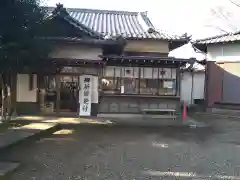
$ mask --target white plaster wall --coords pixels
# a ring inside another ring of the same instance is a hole
[[[240,61],[240,44],[232,43],[228,43],[230,44],[215,44],[209,45],[208,44],[207,49],[209,60],[212,60],[218,62],[236,61]]]
[[[81,45],[59,45],[57,46],[56,46],[50,55],[50,57],[57,58],[75,59],[93,60],[98,60],[102,59],[98,56],[102,54],[102,52],[101,48],[97,48]]]
[[[192,77],[191,73],[187,72],[185,72],[181,78],[181,92],[180,96],[182,101],[189,105],[194,103],[194,99],[204,99],[204,95],[205,79],[205,73],[203,72],[198,72],[194,74],[193,79],[193,91],[192,88]],[[192,98],[191,95],[191,90],[192,92]]]
[[[17,92],[16,99],[17,97],[17,102],[37,102],[37,77],[35,74],[33,78],[34,79],[33,84],[33,90],[29,90],[29,83],[30,83],[29,79],[29,75],[27,74],[18,74],[17,77]]]
[[[125,46],[125,51],[129,51],[146,52],[151,52],[168,53],[169,51],[169,43],[168,41],[164,41],[158,40],[160,41],[143,40],[139,41],[140,40],[129,40],[127,43],[126,48]]]
[[[204,99],[205,83],[205,72],[200,72],[202,73],[198,73],[194,74],[194,81],[193,85],[194,83],[193,90],[193,99]]]

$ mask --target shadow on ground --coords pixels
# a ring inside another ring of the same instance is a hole
[[[157,135],[158,137],[176,140],[179,141],[191,141],[197,143],[207,143],[209,139],[213,136],[217,134],[222,133],[219,129],[214,129],[214,127],[202,128],[177,127],[170,127],[172,126],[166,127],[151,127],[125,126],[114,124],[116,125],[92,125],[86,124],[84,125],[62,125],[63,130],[64,129],[71,129],[73,134],[79,132],[86,132],[89,134],[94,134],[100,136],[103,134],[105,135],[122,137],[128,135],[129,135],[130,140],[132,136],[132,138],[139,137],[143,136],[144,134],[149,135]],[[69,136],[64,134],[65,135],[58,134],[57,136],[53,134],[53,137],[64,137]]]
[[[56,179],[60,180],[81,178],[84,179],[120,179],[122,178],[114,178],[117,174],[121,173],[130,174],[134,173],[140,176],[140,172],[147,169],[158,169],[164,172],[168,170],[172,165],[181,165],[181,169],[187,172],[204,171],[208,172],[207,164],[211,161],[218,160],[220,165],[223,161],[223,147],[228,150],[228,144],[222,145],[212,139],[222,133],[220,130],[212,128],[198,128],[176,127],[141,127],[133,126],[129,127],[114,125],[84,124],[78,125],[61,125],[61,129],[46,137],[24,145],[18,145],[1,154],[1,159],[11,161],[18,161],[22,163],[22,167],[13,175],[12,180],[21,180],[34,179],[39,180],[44,179],[48,180]],[[202,162],[202,157],[211,159]],[[192,156],[197,156],[196,160],[192,160]],[[232,159],[232,151],[228,156]],[[121,177],[124,179],[134,179],[129,177],[127,178]],[[98,173],[103,175],[96,177]],[[237,154],[238,150],[233,152]],[[143,176],[142,179],[148,179]],[[218,148],[220,144],[222,148]],[[217,157],[213,156],[217,153]],[[112,178],[109,174],[112,174]]]

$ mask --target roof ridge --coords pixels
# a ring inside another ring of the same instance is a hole
[[[154,30],[158,33],[163,34],[174,37],[179,38],[181,38],[181,34],[180,36],[177,32],[169,32],[165,29],[160,29],[154,28]]]
[[[98,9],[82,8],[68,8],[66,7],[67,10],[72,11],[90,12],[97,13],[103,13],[108,14],[106,13],[115,14],[124,14],[137,15],[139,13],[144,13],[147,11],[133,11],[117,10],[112,10],[102,9]]]
[[[142,19],[143,19],[147,26],[150,28],[156,29],[152,23],[148,15],[147,14],[146,10],[145,12],[141,12],[137,13],[140,14]]]
[[[223,37],[231,35],[235,35],[240,34],[240,31],[235,31],[237,32],[231,32],[223,34],[213,36],[205,38],[195,40],[195,42],[203,41],[208,40],[210,40]]]

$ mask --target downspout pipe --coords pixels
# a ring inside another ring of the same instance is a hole
[[[192,80],[191,78],[192,82],[191,80],[191,105],[195,104],[194,103],[193,101],[193,97],[194,83],[194,70],[192,69],[190,70],[191,76]]]
[[[191,76],[191,105],[193,105],[193,96],[194,82],[194,70],[193,66],[194,64],[197,60],[195,58],[191,58],[189,62],[190,64],[190,66],[188,68],[188,72],[190,72]]]

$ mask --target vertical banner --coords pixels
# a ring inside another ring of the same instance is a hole
[[[92,98],[91,100],[92,90],[92,76],[90,75],[83,75],[81,76],[80,77],[80,83],[79,100],[80,107],[79,112],[79,116],[90,116],[91,114],[91,106]]]

